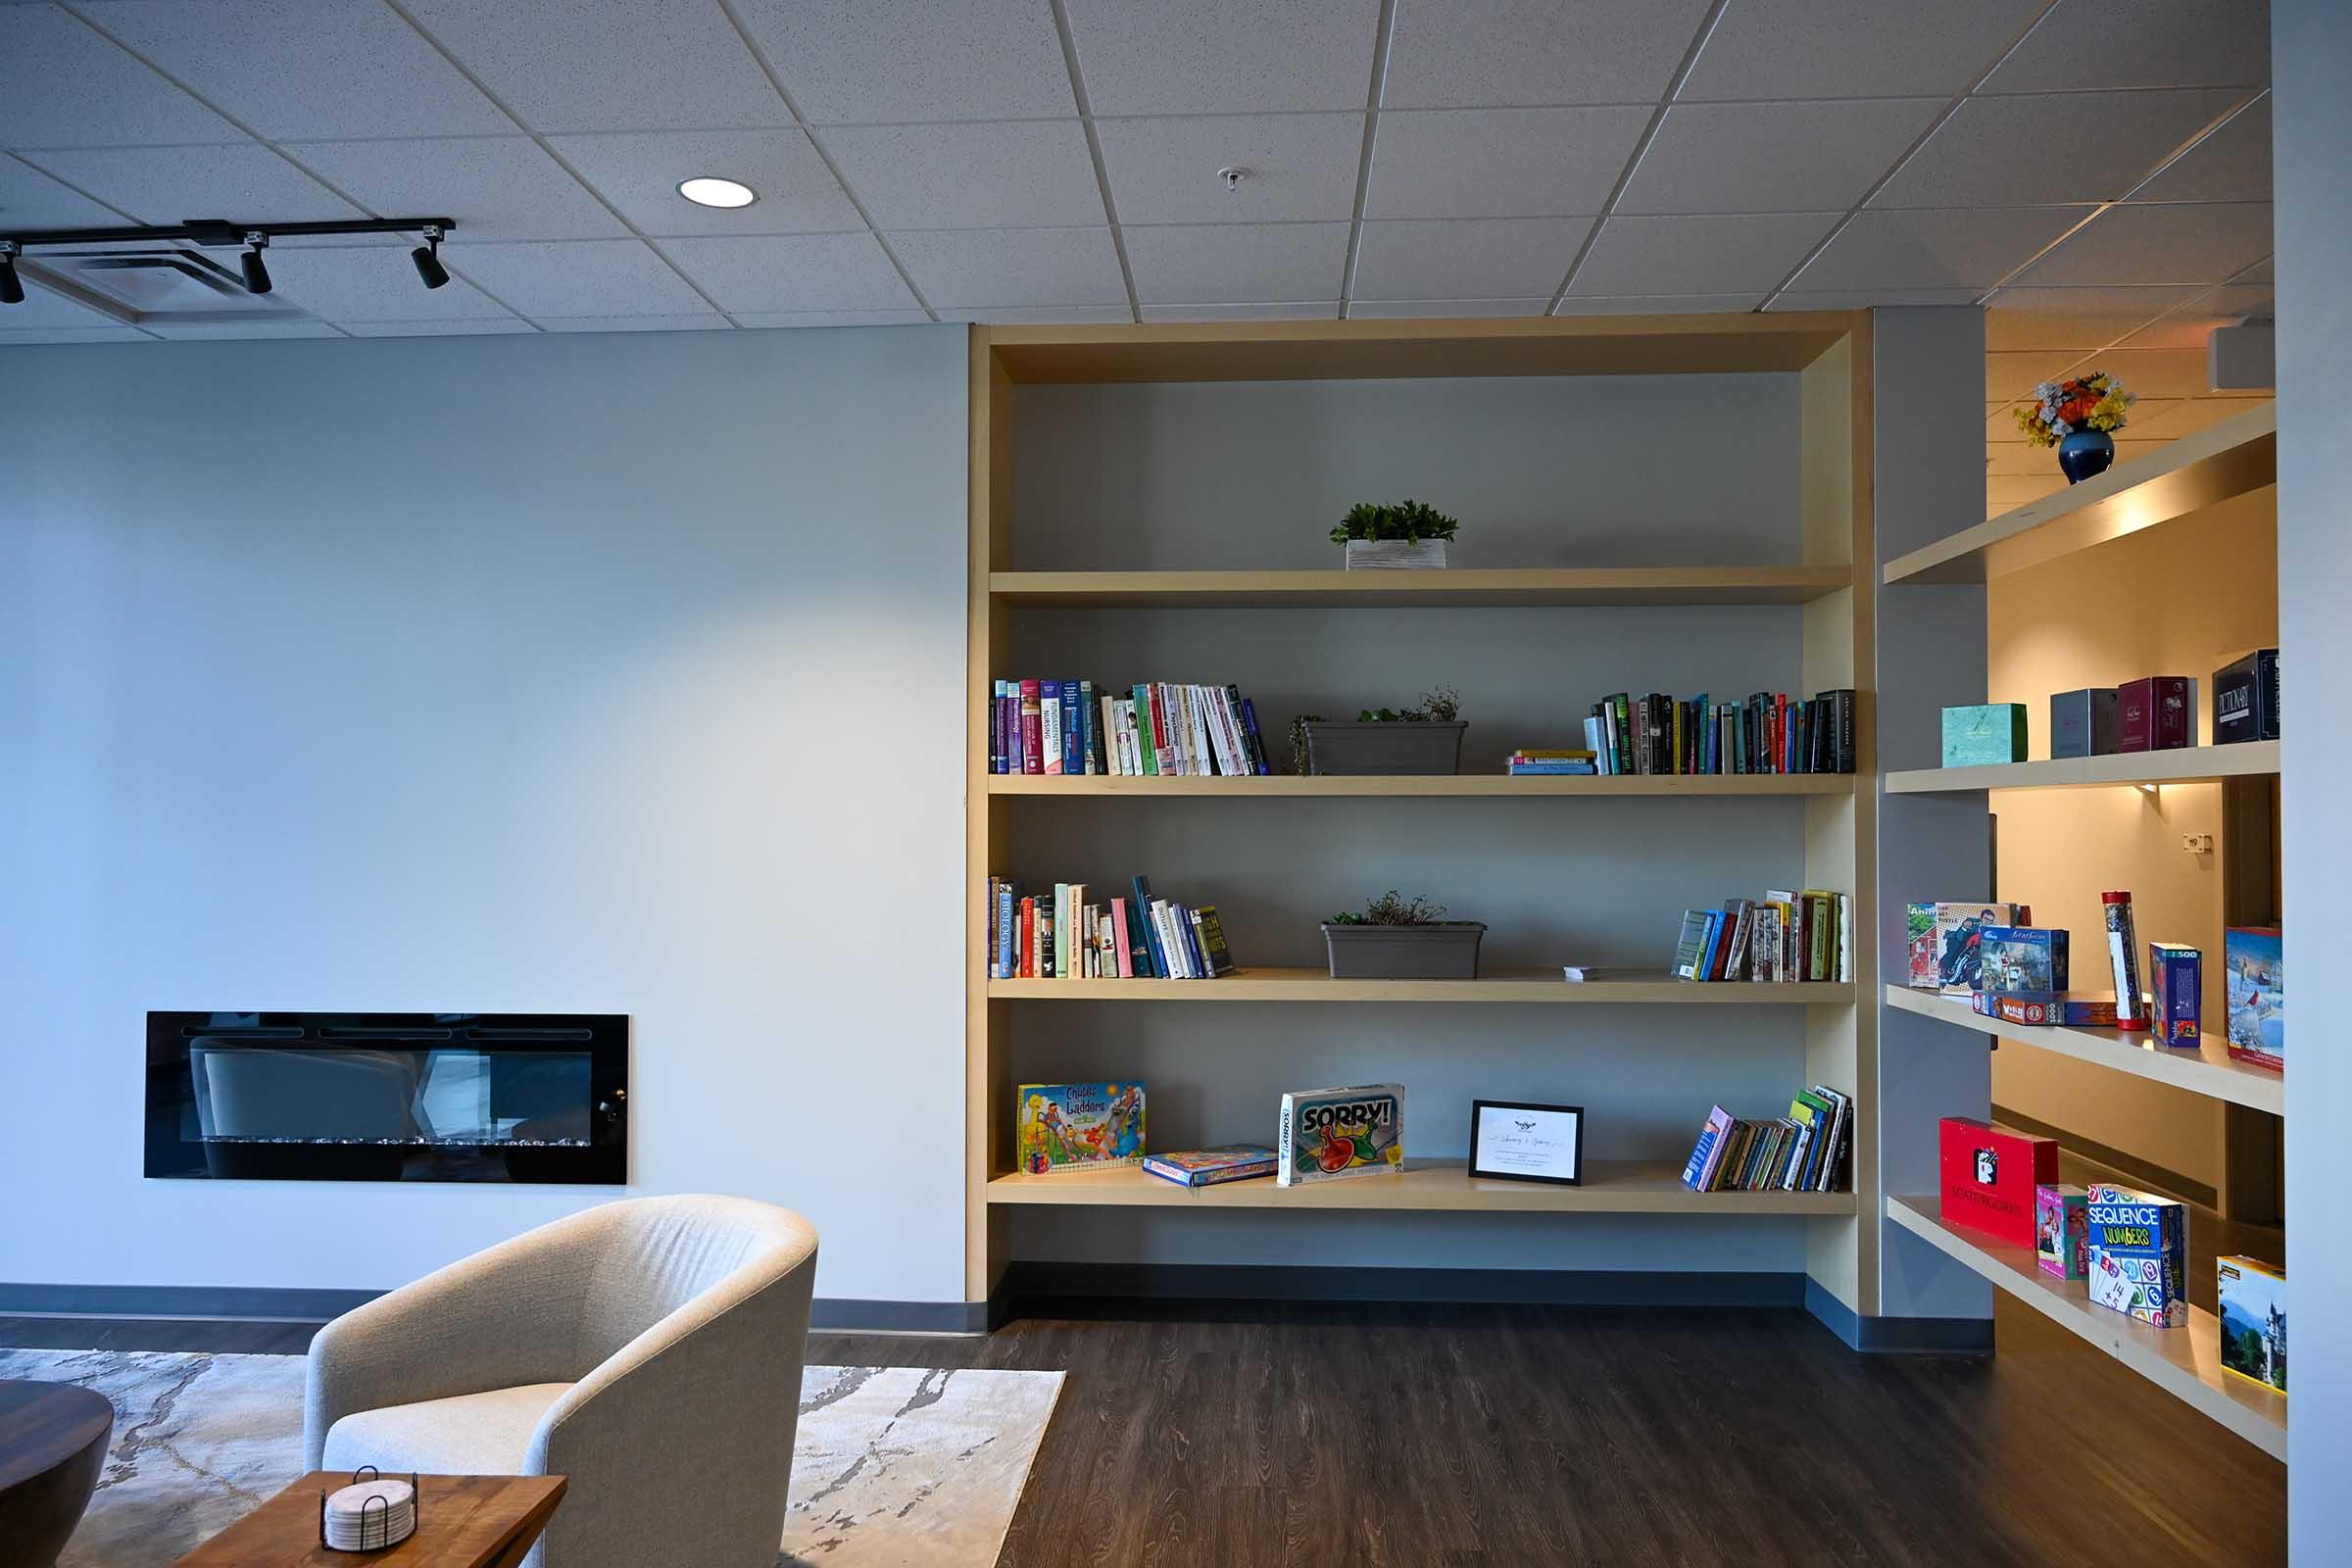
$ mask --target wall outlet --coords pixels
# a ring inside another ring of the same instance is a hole
[[[2208,833],[2182,835],[2181,846],[2184,852],[2197,855],[2211,854],[2214,850],[2214,836]]]

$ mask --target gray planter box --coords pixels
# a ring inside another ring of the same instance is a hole
[[[1350,540],[1345,541],[1345,563],[1347,569],[1437,569],[1446,567],[1447,541],[1443,540]]]
[[[1487,928],[1483,922],[1446,921],[1413,926],[1363,925],[1324,923],[1321,928],[1326,938],[1329,971],[1333,979],[1394,980],[1475,980],[1480,943]]]
[[[1391,775],[1451,775],[1457,773],[1465,721],[1427,722],[1407,721],[1341,721],[1313,720],[1305,723],[1310,772],[1320,775],[1343,776]]]

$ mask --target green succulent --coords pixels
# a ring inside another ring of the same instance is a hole
[[[1458,520],[1417,500],[1409,498],[1393,505],[1356,504],[1331,532],[1331,541],[1343,544],[1350,540],[1371,540],[1416,542],[1426,540],[1452,540],[1459,525]]]

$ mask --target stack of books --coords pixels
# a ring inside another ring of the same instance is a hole
[[[1026,896],[1018,882],[991,877],[988,892],[992,917],[988,956],[990,979],[1212,979],[1232,972],[1236,968],[1214,905],[1191,906],[1152,897],[1147,877],[1132,878],[1132,896],[1098,901],[1087,883],[1055,882],[1050,895]]]
[[[1768,890],[1761,901],[1732,898],[1721,909],[1685,910],[1671,971],[1677,978],[1697,982],[1747,980],[1757,982],[1851,981],[1850,898],[1842,893],[1810,889],[1795,892]]]
[[[1511,753],[1506,759],[1506,773],[1510,776],[1555,776],[1592,775],[1597,772],[1595,753],[1590,750],[1522,749]]]
[[[1686,701],[1660,693],[1637,698],[1621,691],[1594,703],[1586,721],[1587,744],[1595,753],[1602,774],[1853,773],[1856,768],[1854,689],[1834,689],[1799,702],[1785,694],[1755,693],[1742,703],[1712,703],[1706,693]]]
[[[1796,1095],[1786,1116],[1747,1120],[1733,1117],[1719,1105],[1712,1108],[1681,1177],[1693,1192],[1757,1191],[1838,1192],[1850,1190],[1851,1099],[1837,1091],[1817,1085]]]
[[[1232,685],[1148,683],[1135,685],[1124,695],[1090,681],[1019,679],[994,681],[991,769],[997,773],[1136,776],[1235,776],[1272,773],[1253,705]]]

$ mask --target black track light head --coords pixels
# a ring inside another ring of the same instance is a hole
[[[429,290],[439,289],[449,282],[449,274],[436,258],[442,230],[436,225],[426,225],[422,231],[429,243],[412,250],[411,259],[424,286]]]
[[[0,242],[0,304],[22,304],[26,296],[15,266],[18,247],[14,242]]]
[[[245,241],[249,248],[239,260],[245,285],[249,293],[257,296],[270,293],[273,285],[261,252],[268,242],[268,236],[264,231],[247,231]]]

